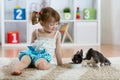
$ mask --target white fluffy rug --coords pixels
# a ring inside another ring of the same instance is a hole
[[[30,68],[23,70],[23,74],[19,76],[14,76],[10,75],[11,69],[16,62],[17,64],[18,60],[16,59],[0,58],[0,80],[120,80],[120,57],[112,57],[114,58],[109,58],[109,59],[112,63],[112,65],[110,66],[104,67],[97,69],[99,68],[84,67],[70,68],[68,63],[71,62],[71,59],[63,59],[64,63],[64,66],[63,67],[57,66],[54,64],[53,64],[51,69],[43,71],[44,70],[38,70],[34,68]]]

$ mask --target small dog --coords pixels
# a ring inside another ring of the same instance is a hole
[[[88,64],[90,64],[90,63],[93,65],[96,65],[97,63],[100,63],[100,66],[103,66],[103,65],[111,65],[111,62],[107,58],[103,56],[103,54],[95,50],[94,50],[91,48],[88,51],[85,58],[83,59],[89,61]],[[92,60],[92,63],[91,63]],[[90,61],[89,60],[90,60]]]
[[[83,58],[83,50],[81,48],[81,51],[77,51],[76,54],[75,53],[72,59],[72,62],[75,64],[80,64],[82,62]]]

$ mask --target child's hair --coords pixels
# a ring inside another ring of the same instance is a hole
[[[40,12],[33,11],[32,14],[32,18],[31,16],[32,23],[33,25],[38,23],[39,21],[40,23],[40,20],[44,22],[44,23],[52,21],[51,20],[51,18],[54,18],[56,22],[58,22],[59,24],[60,20],[60,16],[58,12],[52,8],[50,7],[44,7],[46,8],[42,8]]]

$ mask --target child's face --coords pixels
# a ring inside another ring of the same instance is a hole
[[[49,23],[45,23],[43,28],[44,28],[45,31],[50,33],[56,30],[58,25],[58,22],[56,22],[53,20],[52,19]]]

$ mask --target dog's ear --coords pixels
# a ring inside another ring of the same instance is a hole
[[[79,51],[77,51],[73,56],[73,58],[78,55],[79,55]]]
[[[83,50],[81,49],[79,53],[81,57],[82,56],[83,58]]]
[[[79,50],[75,53],[78,54],[79,54]]]

